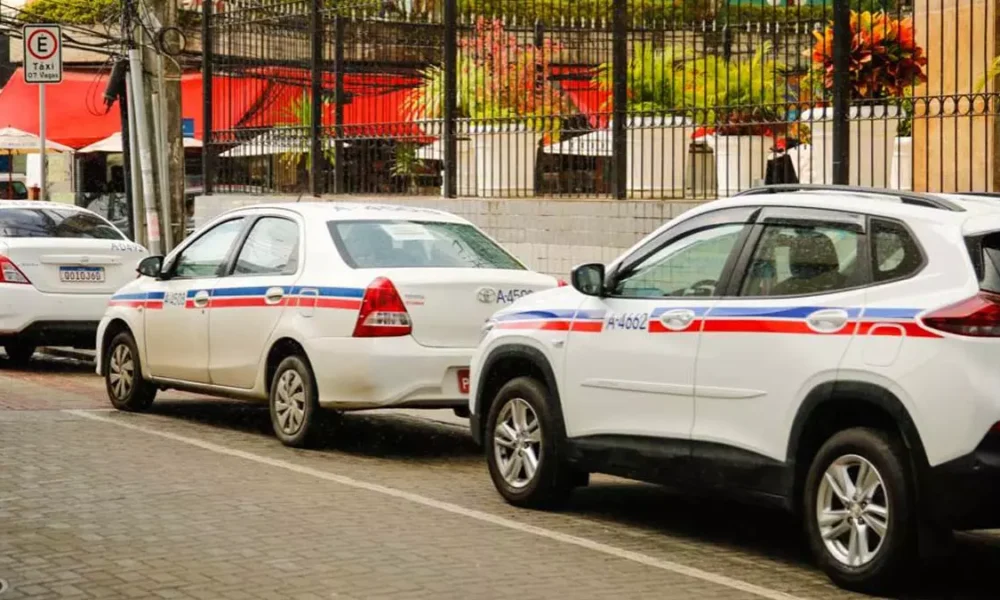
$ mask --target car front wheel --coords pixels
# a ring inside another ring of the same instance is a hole
[[[914,557],[915,531],[912,504],[912,479],[907,464],[905,450],[897,437],[887,432],[864,428],[856,428],[837,433],[824,444],[813,461],[807,478],[804,496],[806,527],[811,548],[824,572],[841,587],[855,591],[878,594],[890,591],[898,584],[901,575]]]
[[[303,357],[291,356],[284,359],[279,365],[272,380],[269,399],[271,420],[275,434],[283,444],[293,447],[306,447],[314,441],[319,413],[318,398],[313,374],[309,365]]]
[[[492,404],[487,421],[485,441],[488,468],[495,487],[509,503],[519,506],[537,508],[555,507],[564,502],[575,485],[579,483],[579,477],[563,458],[555,418],[550,407],[548,390],[536,380],[525,376],[510,381],[500,389]]]
[[[108,397],[115,408],[122,411],[137,412],[147,409],[154,401],[157,391],[156,386],[143,378],[140,360],[134,338],[129,332],[122,332],[115,336],[107,347],[105,357],[105,380]]]
[[[12,341],[4,344],[4,349],[10,361],[15,364],[23,365],[28,363],[36,351],[36,347],[34,344],[18,341]]]

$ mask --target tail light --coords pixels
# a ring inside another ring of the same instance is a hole
[[[366,289],[361,305],[356,326],[354,332],[354,337],[393,337],[409,335],[412,331],[411,320],[403,302],[395,287],[389,279],[382,277],[378,277]]]
[[[568,286],[568,284],[565,280],[559,279],[558,282],[558,287],[564,287]]]
[[[976,296],[933,312],[922,318],[923,324],[929,328],[948,333],[965,336],[976,337],[1000,337],[1000,295],[980,291]]]
[[[1000,434],[1000,422],[998,422],[991,428],[990,433],[996,434]]]
[[[0,254],[0,283],[27,284],[31,283],[23,273],[11,260]]]

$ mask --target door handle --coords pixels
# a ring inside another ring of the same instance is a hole
[[[689,327],[694,319],[695,315],[694,311],[687,309],[674,309],[666,312],[661,315],[659,319],[662,325],[667,329],[673,331],[681,331]]]
[[[834,333],[839,331],[844,328],[848,321],[849,317],[847,311],[840,309],[824,309],[811,313],[807,318],[807,324],[814,330],[821,333]]]
[[[194,305],[199,308],[203,308],[209,305],[210,297],[209,291],[201,290],[194,295],[193,300]]]
[[[274,305],[279,304],[282,300],[284,296],[284,292],[283,288],[278,287],[274,287],[267,290],[265,296],[265,303],[269,305]]]

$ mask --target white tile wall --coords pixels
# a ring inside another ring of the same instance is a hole
[[[664,201],[605,200],[497,199],[381,196],[377,197],[339,197],[330,201],[375,202],[418,206],[448,211],[463,217],[482,228],[532,268],[541,272],[565,278],[574,265],[589,262],[610,262],[644,236],[668,220],[697,205],[697,203]],[[195,204],[195,223],[200,224],[226,210],[265,201],[295,201],[297,197],[230,195],[199,196]]]

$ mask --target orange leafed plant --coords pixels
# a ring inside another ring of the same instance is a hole
[[[850,82],[852,99],[873,99],[904,96],[905,90],[926,81],[924,67],[928,62],[923,50],[916,42],[914,27],[911,19],[894,19],[883,11],[858,13],[852,11],[851,18]],[[816,41],[812,50],[812,61],[824,88],[828,90],[833,87],[833,76],[834,32],[831,24],[822,32],[815,32]]]

